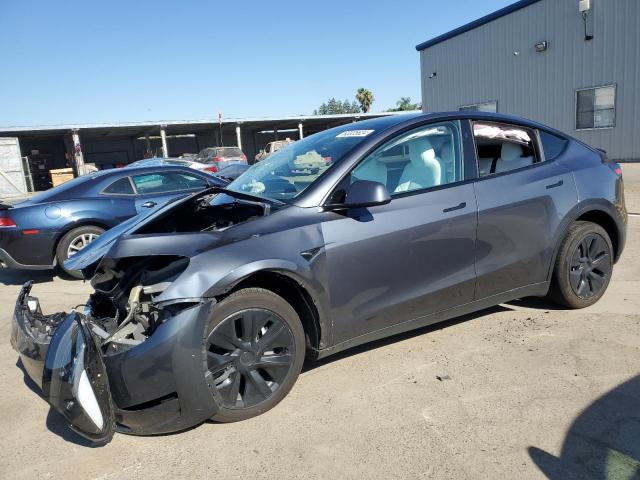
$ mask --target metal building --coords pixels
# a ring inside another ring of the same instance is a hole
[[[496,111],[522,116],[545,123],[599,148],[607,150],[610,157],[619,161],[640,161],[640,0],[523,0],[417,46],[421,63],[422,104],[425,111],[478,110]]]

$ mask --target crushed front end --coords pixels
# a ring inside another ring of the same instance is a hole
[[[19,354],[26,373],[42,390],[43,396],[70,424],[75,431],[97,443],[107,443],[115,431],[142,435],[172,432],[191,427],[209,418],[216,413],[217,407],[204,375],[202,341],[215,299],[178,299],[157,303],[157,298],[187,266],[188,258],[173,256],[129,257],[121,260],[106,259],[100,265],[92,281],[95,291],[90,297],[83,313],[76,312],[43,315],[37,298],[31,295],[31,281],[24,285],[16,302],[11,338],[12,345]]]
[[[197,257],[221,245],[234,245],[238,237],[231,233],[235,225],[246,225],[273,212],[272,206],[249,198],[242,194],[220,195],[221,189],[214,188],[162,207],[152,215],[131,219],[115,227],[65,262],[66,268],[82,271],[94,289],[82,312],[61,313],[43,315],[37,298],[30,295],[31,283],[25,284],[17,299],[12,330],[12,344],[19,354],[26,372],[42,389],[44,398],[66,418],[76,431],[97,442],[108,442],[114,431],[144,435],[172,432],[194,426],[217,414],[216,391],[206,373],[207,357],[204,347],[211,310],[217,301],[208,291],[221,274],[234,269],[229,265],[200,269]],[[245,232],[241,238],[254,238]]]

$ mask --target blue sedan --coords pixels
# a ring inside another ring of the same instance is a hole
[[[149,167],[106,170],[74,179],[48,191],[37,194],[29,200],[12,206],[0,204],[0,262],[6,267],[21,269],[51,269],[58,265],[67,273],[77,278],[81,278],[80,272],[65,269],[63,265],[65,260],[79,251],[107,230],[127,219],[142,213],[154,210],[169,200],[213,186],[224,186],[226,182],[207,173],[180,166]]]

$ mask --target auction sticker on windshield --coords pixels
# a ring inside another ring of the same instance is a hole
[[[352,130],[350,131],[346,131],[341,133],[336,136],[336,138],[358,137],[364,137],[374,132],[374,130]]]

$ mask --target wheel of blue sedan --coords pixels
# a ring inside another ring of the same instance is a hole
[[[612,275],[613,265],[613,250],[610,238],[604,229],[598,225],[588,222],[579,221],[574,223],[570,228],[560,248],[556,263],[550,292],[553,299],[572,308],[583,308],[593,304],[605,293]]]
[[[211,419],[223,422],[237,421],[255,416],[268,410],[281,401],[293,386],[301,370],[305,354],[305,336],[300,320],[295,310],[282,298],[270,291],[263,289],[252,288],[238,291],[226,298],[215,307],[210,321],[204,348],[205,376],[220,411]]]
[[[82,278],[82,272],[70,270],[64,267],[64,262],[69,258],[83,249],[104,233],[104,229],[96,226],[88,225],[84,225],[76,228],[66,233],[59,241],[56,248],[56,257],[59,267],[67,274],[75,278]]]

